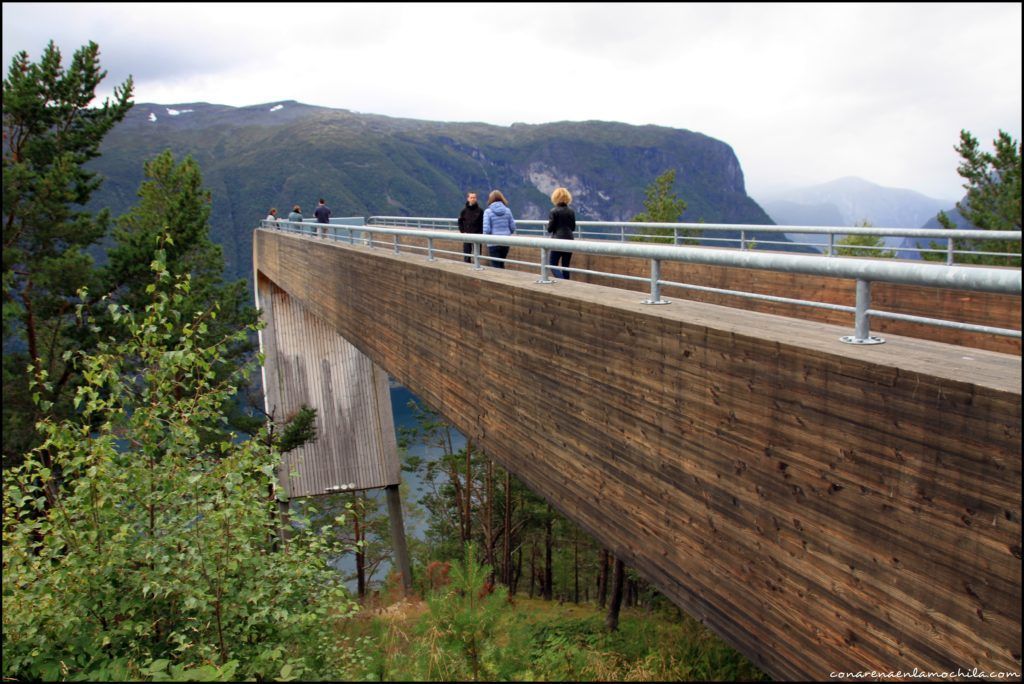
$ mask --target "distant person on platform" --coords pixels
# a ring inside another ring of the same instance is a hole
[[[512,214],[507,205],[507,200],[499,190],[493,190],[488,196],[488,206],[483,215],[483,234],[499,236],[509,236],[515,233],[515,222]],[[488,251],[491,258],[491,266],[497,268],[505,268],[503,260],[507,258],[510,247],[505,245],[488,245]]]
[[[324,199],[320,198],[318,205],[314,213],[318,224],[324,224],[325,225],[330,223],[331,210],[326,205]],[[317,230],[318,236],[328,237],[328,228],[318,225]]]
[[[573,240],[576,227],[575,211],[567,206],[573,200],[567,188],[559,187],[554,190],[551,196],[551,201],[554,206],[550,213],[547,229],[548,237],[558,239]],[[551,250],[549,260],[549,264],[554,267],[560,264],[563,269],[553,269],[556,276],[565,279],[570,279],[569,267],[572,255],[572,251],[561,251]]]
[[[265,220],[268,221],[277,221],[278,219],[277,212],[277,208],[271,208],[269,211],[267,216]]]
[[[288,222],[294,222],[301,223],[304,219],[302,215],[301,210],[299,205],[294,205],[292,210],[288,216]]]
[[[481,234],[483,231],[483,220],[484,210],[478,205],[476,193],[470,192],[467,196],[466,204],[460,213],[458,220],[458,228],[460,233]],[[473,243],[463,243],[464,261],[468,263],[471,261],[472,248]]]

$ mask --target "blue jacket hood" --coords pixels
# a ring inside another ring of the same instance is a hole
[[[504,203],[497,201],[488,206],[488,209],[492,211],[496,216],[502,216],[510,212]]]

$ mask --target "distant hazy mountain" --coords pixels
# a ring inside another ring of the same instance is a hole
[[[778,225],[812,226],[841,226],[848,225],[838,207],[833,203],[805,204],[782,199],[758,202]]]
[[[976,228],[966,220],[955,206],[951,208],[947,208],[942,210],[957,228],[968,229]],[[942,227],[938,220],[937,211],[936,215],[931,218],[921,227],[931,229],[938,229]],[[965,200],[961,200],[962,204]]]
[[[667,168],[677,169],[675,192],[689,204],[682,220],[730,223],[771,224],[769,216],[746,194],[742,170],[731,146],[691,130],[591,121],[501,127],[479,123],[447,123],[385,117],[286,101],[239,108],[201,103],[169,105],[138,103],[105,139],[100,157],[90,164],[107,179],[92,203],[120,214],[133,204],[145,161],[168,147],[179,158],[190,153],[198,162],[213,196],[213,239],[223,245],[229,273],[236,277],[251,277],[251,232],[272,205],[283,215],[297,202],[308,217],[322,196],[337,216],[367,215],[458,216],[467,190],[475,190],[483,200],[492,188],[503,190],[517,218],[547,218],[550,191],[561,184],[572,192],[578,219],[627,220],[642,210],[645,188]]]
[[[948,200],[935,199],[912,190],[884,187],[856,177],[845,177],[823,184],[791,190],[759,198],[758,202],[779,225],[829,225],[852,226],[865,220],[876,226],[914,228],[921,226],[950,204]],[[842,223],[832,223],[838,213]]]
[[[902,259],[920,258],[920,252],[915,250],[922,248],[929,249],[935,245],[944,246],[942,240],[904,237],[895,245],[896,257]],[[956,206],[942,210],[957,228],[970,229],[976,228],[961,215]],[[938,222],[937,213],[920,227],[928,229],[940,229],[944,227]]]
[[[866,220],[873,226],[892,228],[919,228],[948,206],[948,201],[928,197],[912,190],[884,187],[856,177],[845,177],[827,183],[775,193],[759,198],[758,202],[777,224],[805,226],[854,226]],[[828,241],[824,237],[787,234],[792,240],[824,245]],[[886,247],[902,247],[903,238],[885,238]]]

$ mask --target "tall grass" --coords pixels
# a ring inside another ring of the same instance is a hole
[[[693,619],[672,610],[652,613],[623,609],[618,631],[610,634],[604,627],[603,613],[592,605],[562,605],[537,599],[516,598],[512,603],[501,589],[490,595],[482,590],[490,568],[477,565],[470,550],[464,563],[453,565],[452,584],[428,596],[425,607],[412,608],[407,613],[365,618],[356,632],[344,638],[360,641],[369,657],[352,664],[339,678],[378,681],[657,681],[689,680],[720,681],[759,681],[769,679],[749,661]]]

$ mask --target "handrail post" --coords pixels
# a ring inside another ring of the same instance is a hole
[[[884,339],[870,336],[870,317],[868,312],[870,308],[870,282],[859,278],[856,282],[855,327],[855,332],[853,336],[844,336],[838,339],[844,343],[862,345],[884,344]]]
[[[954,242],[953,238],[947,238],[947,259],[946,261],[947,265],[952,265],[954,262]]]
[[[674,226],[673,229],[673,245],[677,245],[679,244],[679,240],[678,227]]]
[[[548,263],[548,249],[541,247],[540,278],[534,282],[541,284],[552,284],[554,281],[548,277],[549,266]]]
[[[428,252],[427,260],[430,262],[437,261],[433,254],[433,238],[427,238],[427,254]]]
[[[745,251],[746,247],[745,234],[745,230],[741,230],[740,233],[741,233],[740,238],[740,249]]]
[[[400,254],[400,248],[399,237],[398,235],[394,235],[393,243],[394,247],[393,248],[394,254]]]
[[[473,244],[473,252],[472,256],[473,270],[483,270],[483,268],[480,264],[480,255],[481,243],[475,242]]]
[[[349,241],[350,244],[354,244],[354,235],[353,231],[351,227],[348,227],[348,231]]]
[[[620,242],[625,242],[625,228],[624,224],[620,224]]]
[[[670,303],[670,301],[661,299],[660,294],[660,260],[656,259],[651,259],[651,273],[650,298],[642,301],[643,304],[661,305]]]
[[[828,235],[828,247],[827,256],[832,257],[835,255],[834,244],[834,233],[830,232]]]

